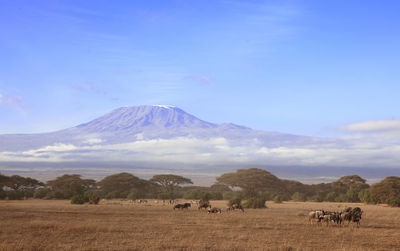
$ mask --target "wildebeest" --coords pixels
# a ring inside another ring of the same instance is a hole
[[[207,200],[200,200],[199,203],[198,210],[202,209],[205,208],[203,209],[211,208],[211,205],[209,201]]]
[[[210,209],[209,208],[208,213],[222,213],[222,210],[218,208],[214,208],[216,207]]]
[[[242,210],[240,211],[244,212],[244,207],[243,209],[242,205],[235,203],[233,204],[229,207],[228,206],[227,211],[236,210]]]
[[[351,221],[356,223],[357,227],[361,226],[360,225],[360,223],[363,211],[362,212],[361,208],[357,207],[355,208],[354,208],[350,211],[351,217]]]
[[[323,210],[318,210],[316,211],[311,211],[308,216],[309,216],[308,219],[310,224],[313,222],[311,221],[317,220],[315,221],[320,222],[322,218],[325,214],[325,211]]]
[[[191,205],[190,203],[185,203],[183,204],[178,204],[174,205],[173,209],[175,210],[176,209],[182,209],[180,210],[184,209],[187,209],[192,206]]]
[[[319,220],[327,223],[325,224],[328,225],[329,225],[330,222],[335,222],[333,223],[339,224],[341,222],[340,219],[340,213],[338,212],[334,212],[324,211],[324,214],[319,217]]]

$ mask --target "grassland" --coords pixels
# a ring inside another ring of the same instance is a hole
[[[309,210],[314,209],[338,210],[343,207],[356,205],[348,203],[315,203],[287,202],[280,204],[268,203],[269,208],[248,210],[244,213],[237,211],[218,214],[208,214],[195,208],[185,211],[173,211],[171,206],[160,203],[136,204],[117,200],[103,202],[99,205],[72,205],[67,201],[26,200],[24,201],[0,201],[0,250],[167,250],[400,250],[400,209],[383,206],[373,206],[357,204],[363,208],[365,214],[360,229],[350,226],[342,227],[309,225],[306,216]],[[226,201],[212,201],[213,206],[225,208]]]

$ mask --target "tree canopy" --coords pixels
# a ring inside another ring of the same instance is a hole
[[[228,173],[224,174],[217,178],[217,182],[227,185],[231,187],[238,187],[242,189],[251,193],[258,191],[263,191],[276,192],[285,189],[283,184],[281,180],[269,172],[262,169],[254,168],[250,168],[248,169],[239,169],[235,171],[237,172],[232,173]]]
[[[394,176],[389,176],[380,182],[373,185],[370,188],[372,195],[378,198],[378,202],[383,203],[387,203],[389,199],[394,198],[400,198],[400,177]]]
[[[193,184],[192,180],[191,179],[176,175],[168,174],[162,174],[160,175],[156,175],[151,178],[150,181],[161,186],[164,192],[168,193],[172,193],[174,192],[176,187],[180,185],[189,184]]]
[[[82,194],[91,188],[96,184],[95,180],[89,179],[81,179],[81,175],[75,174],[66,174],[55,179],[48,181],[46,185],[56,194],[55,197],[58,198],[70,199],[73,195],[78,194]]]
[[[18,190],[22,191],[23,190],[33,190],[44,185],[45,184],[35,179],[28,177],[24,177],[17,175],[8,176],[2,175],[0,173],[0,188],[4,186],[5,186],[16,191]]]
[[[110,197],[119,198],[126,198],[128,194],[134,192],[139,193],[143,193],[146,188],[150,185],[148,181],[139,178],[129,173],[124,172],[108,176],[101,180],[98,184],[103,195]]]

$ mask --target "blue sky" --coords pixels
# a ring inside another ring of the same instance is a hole
[[[12,1],[0,0],[0,119],[0,133],[18,133],[43,132],[66,128],[88,121],[115,108],[128,105],[161,104],[175,105],[205,120],[213,122],[231,122],[258,129],[318,136],[330,136],[338,134],[335,128],[358,122],[398,118],[400,105],[399,97],[400,33],[399,1],[234,1],[101,1],[97,0],[77,1]]]

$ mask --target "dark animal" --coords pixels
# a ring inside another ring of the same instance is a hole
[[[236,204],[232,204],[229,208],[228,206],[227,211],[236,210],[242,210],[240,211],[244,212],[244,208],[239,204],[235,203]]]
[[[355,222],[358,228],[360,225],[360,223],[362,216],[363,211],[358,207],[354,208],[348,207],[350,208],[346,208],[343,212],[340,213],[340,225],[341,223],[341,222],[348,221],[348,226],[350,223],[351,222]]]
[[[351,221],[356,223],[357,227],[361,226],[360,225],[360,223],[362,216],[363,210],[362,212],[361,208],[357,207],[355,208],[354,208],[350,211],[351,215]]]
[[[323,211],[324,213],[323,215],[319,216],[319,221],[321,221],[326,222],[327,226],[328,226],[330,222],[335,222],[333,223],[339,224],[340,222],[340,214],[339,212],[335,212]]]
[[[218,208],[214,208],[216,207],[213,208],[208,210],[208,213],[222,213],[222,210]]]
[[[204,209],[210,208],[211,210],[211,205],[209,201],[207,200],[200,200],[199,203],[198,210],[205,208]]]
[[[185,203],[183,204],[177,204],[173,207],[174,211],[176,209],[181,209],[181,210],[183,209],[187,209],[192,206],[191,205],[190,203]]]

